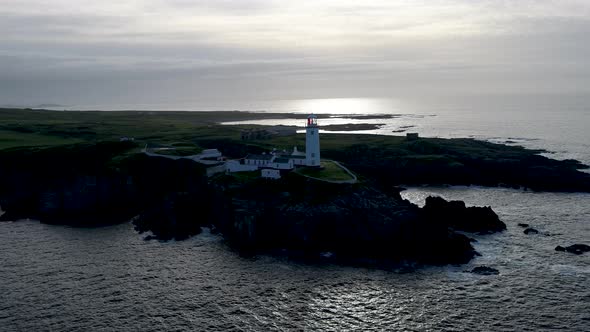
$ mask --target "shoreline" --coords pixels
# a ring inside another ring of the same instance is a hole
[[[0,205],[7,211],[0,219],[7,220],[29,217],[47,223],[88,227],[125,222],[132,219],[138,233],[151,232],[145,239],[182,240],[201,233],[203,227],[214,227],[243,252],[270,252],[284,248],[316,254],[329,251],[346,258],[398,260],[408,259],[429,264],[464,264],[477,255],[467,236],[454,232],[461,229],[476,233],[498,232],[506,228],[490,207],[466,207],[462,201],[450,202],[433,199],[423,209],[401,199],[399,185],[467,185],[524,187],[539,191],[570,192],[590,192],[590,175],[578,171],[586,166],[574,160],[559,161],[540,156],[540,151],[470,139],[453,139],[357,134],[322,135],[321,144],[323,159],[338,161],[357,176],[358,183],[350,184],[327,183],[289,173],[275,181],[249,176],[226,174],[207,176],[209,166],[180,157],[154,158],[142,152],[146,144],[154,144],[164,149],[182,149],[183,153],[197,153],[209,149],[217,149],[228,160],[242,158],[246,155],[304,147],[305,137],[286,126],[276,130],[263,126],[224,126],[217,123],[230,117],[252,115],[231,113],[89,113],[66,113],[19,110],[1,111],[6,119],[0,126],[0,180],[4,185],[0,189]],[[350,243],[363,244],[353,248]],[[17,146],[10,146],[12,138]]]
[[[22,118],[18,113],[26,112],[33,113],[37,116],[44,114],[51,117],[64,118],[72,116],[94,118],[98,116],[106,120],[127,117],[139,116],[143,119],[151,117],[155,121],[167,118],[185,121],[189,124],[200,126],[219,125],[241,128],[256,127],[272,127],[279,126],[296,130],[302,130],[301,121],[305,119],[307,113],[290,111],[282,112],[250,111],[229,110],[225,111],[181,111],[119,110],[114,111],[94,110],[73,110],[61,111],[38,108],[33,109],[13,108],[0,108],[0,114],[9,118]],[[340,134],[344,133],[393,136],[400,135],[410,132],[418,132],[422,137],[455,139],[460,137],[455,135],[429,135],[429,129],[425,129],[419,124],[421,120],[437,114],[410,114],[398,113],[386,114],[382,113],[368,114],[332,113],[317,114],[318,118],[324,121],[333,122],[334,126],[330,128],[331,124],[322,126],[330,129],[322,132]],[[590,155],[584,154],[580,155],[579,147],[564,150],[564,147],[536,137],[520,137],[510,134],[500,137],[494,134],[478,134],[468,133],[461,137],[514,146],[519,146],[539,151],[548,157],[558,160],[576,159],[590,165]],[[403,121],[397,125],[392,125],[378,120],[390,120]],[[358,121],[369,121],[360,123]],[[0,150],[2,145],[0,140]]]

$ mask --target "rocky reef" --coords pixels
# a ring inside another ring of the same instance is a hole
[[[148,232],[146,239],[181,240],[200,233],[202,227],[210,227],[221,233],[230,245],[245,254],[271,253],[288,255],[296,258],[315,259],[328,257],[335,262],[370,264],[409,262],[428,264],[459,264],[468,262],[477,254],[471,244],[472,239],[457,232],[488,233],[504,230],[505,226],[490,208],[467,207],[461,202],[447,202],[440,198],[428,198],[424,209],[402,199],[398,190],[383,188],[375,184],[331,184],[302,177],[292,173],[277,181],[228,175],[206,178],[203,167],[188,160],[172,160],[132,154],[113,165],[113,153],[135,148],[131,143],[113,143],[70,147],[68,151],[44,150],[36,153],[20,154],[17,163],[8,159],[1,165],[4,185],[0,194],[0,204],[6,212],[1,219],[35,218],[45,223],[58,223],[84,227],[132,221],[138,233]],[[34,168],[39,164],[45,165],[44,169]]]
[[[489,207],[466,207],[465,203],[461,201],[446,201],[442,198],[438,197],[427,197],[424,211],[430,219],[437,219],[445,221],[447,227],[459,231],[482,234],[487,234],[502,231],[506,229],[506,225],[500,220],[495,212]]]
[[[488,276],[489,275],[498,275],[499,273],[499,271],[497,269],[486,266],[478,266],[467,272],[469,272],[475,274]]]
[[[590,246],[585,244],[576,244],[568,246],[565,247],[561,246],[556,246],[555,251],[567,252],[579,255],[590,251]]]
[[[113,156],[130,149],[132,145],[125,143],[98,143],[100,144],[71,146],[66,149],[19,149],[3,152],[0,156],[0,204],[7,213],[0,216],[0,220],[15,220],[21,218],[39,219],[48,224],[67,224],[77,226],[92,226],[121,223],[130,219],[137,210],[136,201],[137,192],[131,178],[126,174],[109,169],[106,165]]]
[[[293,174],[280,181],[271,181],[259,179],[241,182],[230,176],[221,176],[209,184],[207,211],[195,209],[188,196],[170,195],[162,203],[139,215],[133,222],[138,232],[151,231],[145,239],[178,240],[200,233],[200,226],[211,227],[222,234],[230,245],[245,254],[273,253],[299,259],[314,260],[320,259],[343,263],[366,264],[384,264],[406,262],[441,265],[466,263],[478,254],[471,245],[472,239],[455,231],[478,233],[489,233],[504,230],[505,226],[489,208],[480,208],[457,207],[458,202],[447,202],[440,198],[430,198],[428,208],[422,208],[402,199],[397,191],[385,192],[374,187],[365,185],[339,185],[316,181]],[[448,209],[445,204],[452,204],[456,209]]]
[[[239,112],[57,112],[42,110],[0,109],[0,207],[5,211],[0,220],[37,219],[44,223],[56,223],[84,227],[132,221],[137,231],[146,234],[145,239],[182,240],[199,233],[202,227],[208,227],[222,234],[229,244],[244,253],[279,253],[308,258],[326,257],[345,262],[392,262],[409,261],[430,264],[451,264],[468,262],[476,253],[465,233],[484,234],[503,231],[506,227],[490,207],[467,207],[460,201],[448,202],[440,198],[428,198],[424,209],[402,200],[395,186],[431,184],[502,186],[537,190],[590,192],[590,174],[579,171],[588,167],[574,160],[556,161],[540,155],[541,151],[469,139],[422,138],[409,140],[405,137],[343,134],[322,136],[322,157],[341,161],[362,180],[360,184],[328,184],[291,174],[278,181],[267,181],[244,175],[224,175],[207,179],[204,167],[189,160],[174,160],[143,155],[141,147],[153,143],[174,146],[189,146],[193,149],[217,148],[230,158],[240,158],[249,153],[260,153],[275,148],[289,149],[302,144],[304,137],[293,130],[278,130],[283,134],[260,138],[243,136],[244,131],[267,131],[273,128],[253,126],[220,126],[218,122],[268,118],[270,114]],[[277,118],[292,117],[285,114],[276,114]],[[576,253],[586,249],[577,247]]]
[[[325,183],[292,175],[280,181],[272,182],[261,180],[243,184],[227,183],[222,185],[225,204],[223,216],[217,219],[215,225],[233,245],[243,251],[252,253],[269,252],[281,252],[289,255],[310,258],[318,257],[319,253],[329,252],[332,260],[359,263],[372,263],[409,261],[427,264],[459,264],[467,262],[477,255],[471,244],[473,240],[455,231],[486,233],[504,230],[505,226],[490,208],[458,208],[449,211],[443,203],[455,205],[440,198],[428,198],[441,204],[432,204],[423,209],[401,198],[397,190],[385,191],[369,185],[340,185]]]

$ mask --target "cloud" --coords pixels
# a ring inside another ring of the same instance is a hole
[[[53,96],[57,99],[72,98],[62,91],[74,89],[78,99],[107,98],[112,89],[104,87],[111,81],[130,94],[139,84],[164,98],[181,97],[181,91],[191,97],[196,94],[179,88],[191,85],[203,90],[202,97],[226,94],[225,86],[232,86],[232,94],[255,96],[262,91],[270,96],[318,94],[323,91],[331,96],[358,93],[366,94],[419,93],[427,88],[433,91],[500,90],[539,87],[538,80],[558,80],[560,89],[581,89],[588,86],[590,46],[584,41],[590,31],[590,3],[582,0],[511,1],[467,0],[398,1],[304,0],[293,2],[274,0],[137,0],[123,1],[53,0],[3,0],[0,4],[0,83],[0,101],[6,99],[49,98],[38,82],[53,82]]]

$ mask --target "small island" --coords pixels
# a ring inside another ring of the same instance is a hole
[[[2,220],[33,218],[45,223],[66,224],[85,227],[132,221],[139,233],[147,232],[145,239],[181,240],[200,233],[204,226],[222,234],[229,244],[243,253],[269,253],[297,258],[359,264],[383,265],[410,262],[425,264],[463,264],[477,255],[467,233],[487,234],[507,228],[490,207],[468,207],[462,202],[447,202],[439,198],[428,198],[424,209],[402,199],[399,193],[402,185],[465,185],[502,186],[549,191],[590,191],[590,175],[579,170],[587,167],[574,160],[559,161],[540,156],[538,151],[470,139],[421,138],[416,135],[398,136],[322,134],[321,144],[309,146],[310,136],[318,139],[319,133],[313,123],[308,122],[306,134],[251,125],[225,126],[220,122],[263,117],[260,113],[218,112],[68,112],[22,109],[0,109],[3,121],[0,126],[0,205],[3,211]],[[269,162],[248,170],[248,160]]]

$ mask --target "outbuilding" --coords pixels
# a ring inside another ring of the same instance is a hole
[[[276,169],[262,169],[261,172],[261,177],[263,178],[276,179],[280,179],[281,177],[280,170]]]
[[[244,158],[244,163],[247,165],[255,165],[261,167],[269,165],[274,157],[272,154],[249,154]]]

